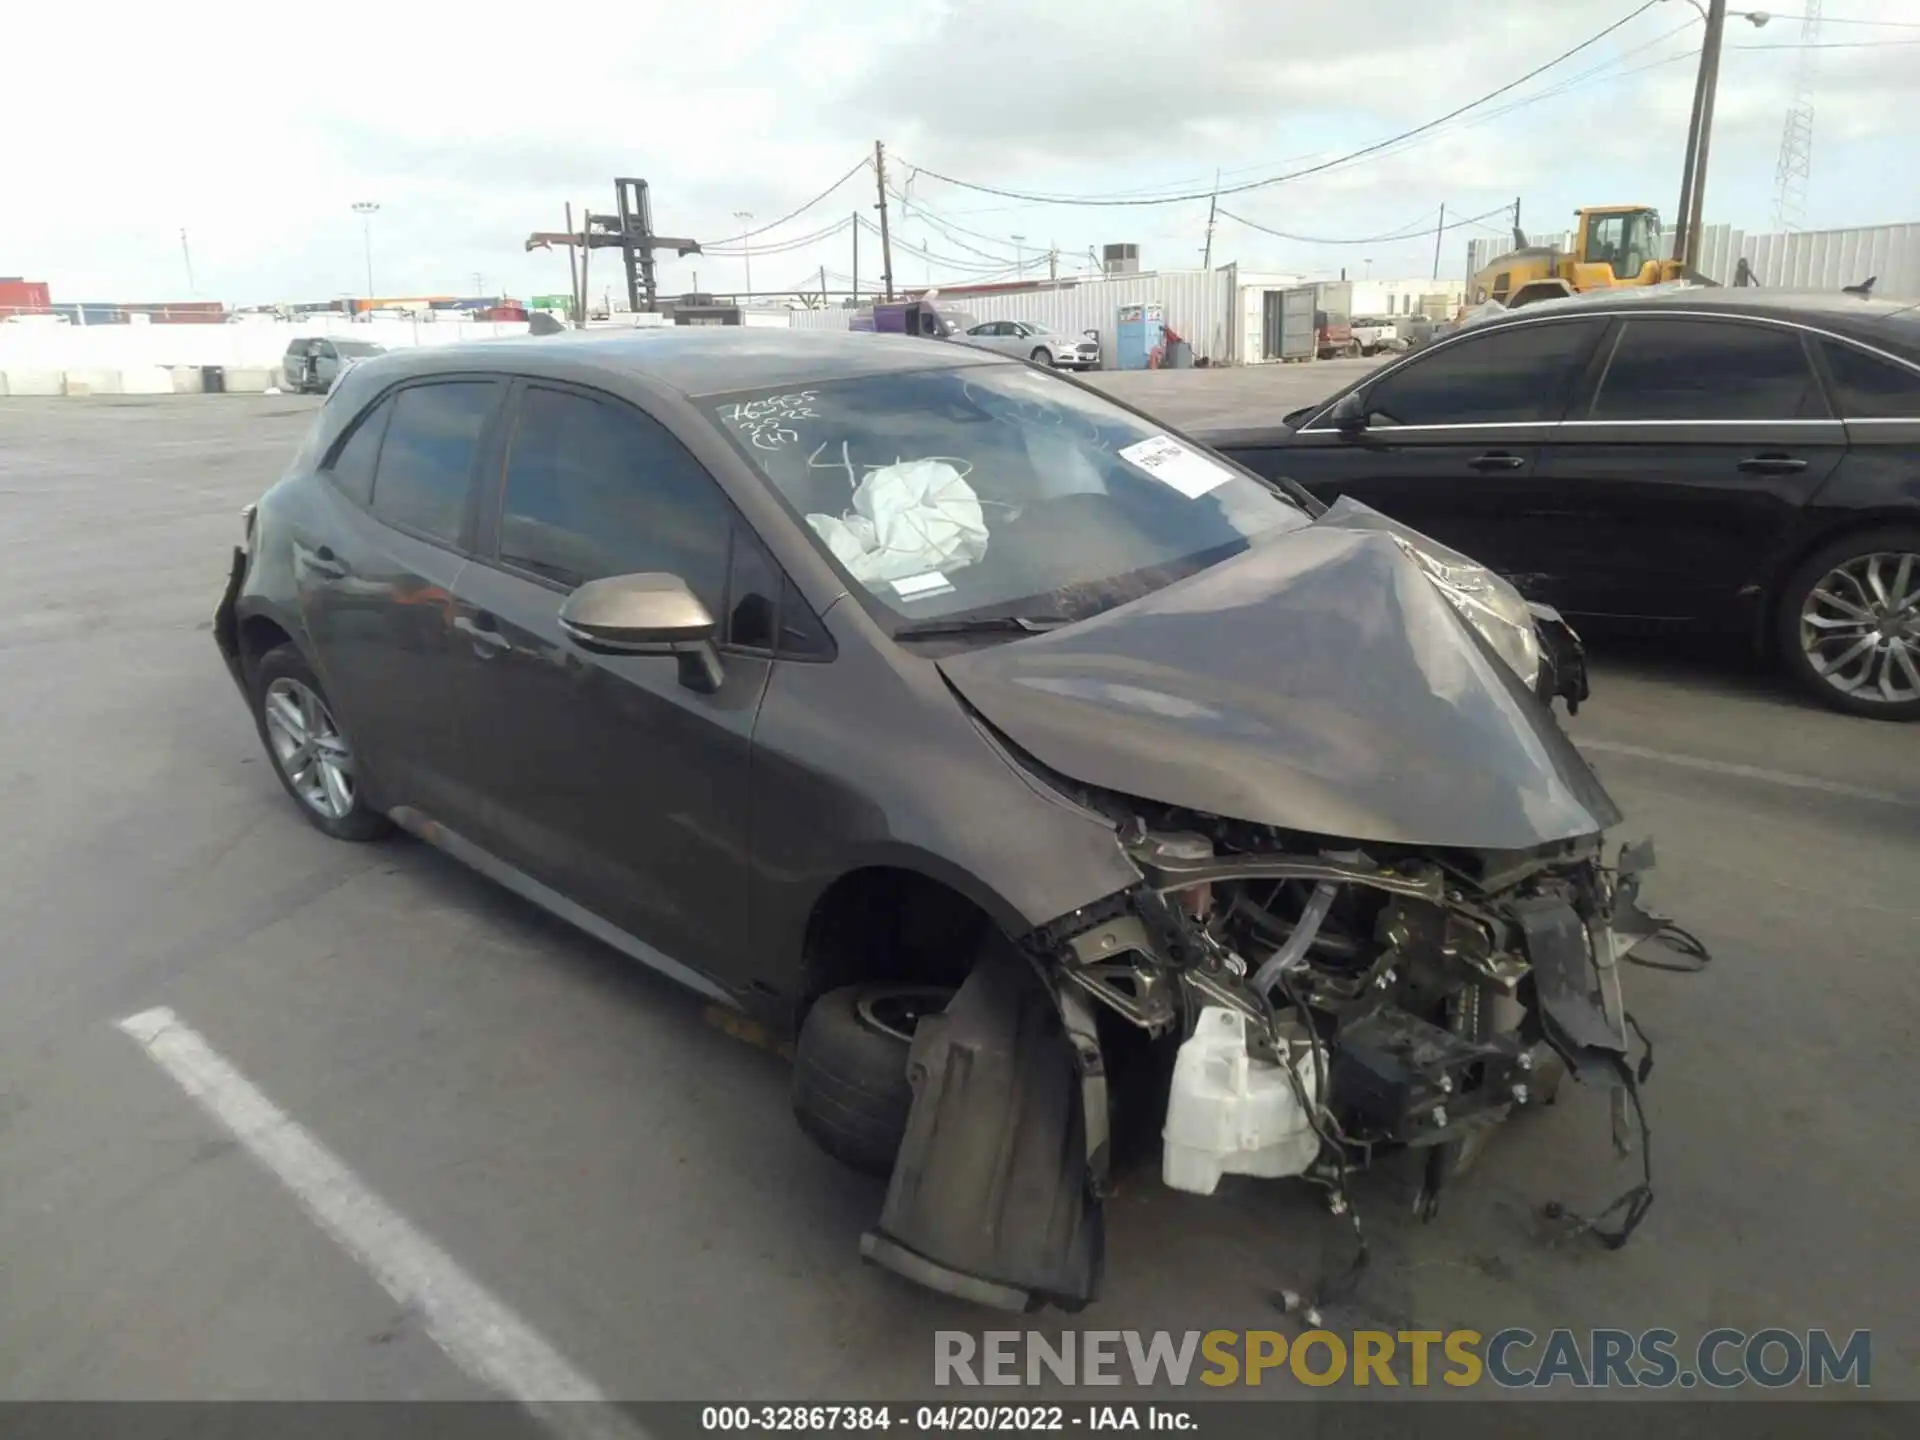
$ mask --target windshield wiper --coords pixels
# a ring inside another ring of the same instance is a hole
[[[936,619],[907,624],[893,631],[895,640],[1008,632],[1023,633],[1044,633],[1070,623],[1066,617],[1055,615],[1002,615],[970,618]]]

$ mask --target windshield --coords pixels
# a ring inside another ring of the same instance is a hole
[[[366,357],[384,353],[384,348],[376,343],[358,341],[334,341],[338,354],[345,356]]]
[[[1152,423],[1059,378],[1019,366],[985,365],[868,376],[773,393],[745,393],[703,401],[710,416],[771,483],[870,608],[892,623],[961,616],[1040,614],[1078,619],[1135,598],[1309,521],[1306,512],[1255,478],[1170,438]]]

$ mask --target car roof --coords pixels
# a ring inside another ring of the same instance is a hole
[[[1920,356],[1920,307],[1911,301],[1854,296],[1840,290],[1780,289],[1752,286],[1709,286],[1680,283],[1651,287],[1621,287],[1535,302],[1508,314],[1491,317],[1467,327],[1471,332],[1550,315],[1598,312],[1612,315],[1690,310],[1796,321],[1879,344],[1908,356]]]
[[[1014,362],[977,350],[925,339],[865,333],[776,329],[772,327],[664,326],[644,329],[566,333],[431,346],[388,354],[403,357],[386,363],[385,375],[427,375],[455,370],[510,370],[537,354],[541,373],[551,376],[573,372],[583,379],[611,374],[640,377],[692,397],[791,384],[822,383],[861,376]]]

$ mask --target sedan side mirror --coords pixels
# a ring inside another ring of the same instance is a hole
[[[1334,426],[1344,434],[1351,435],[1366,429],[1368,424],[1368,411],[1359,391],[1353,391],[1341,397],[1332,408],[1329,417]]]
[[[559,628],[580,647],[600,653],[626,655],[675,655],[679,660],[679,682],[700,693],[713,693],[724,678],[714,641],[719,629],[713,616],[679,576],[660,573],[639,573],[605,578],[585,583],[572,592],[559,610]]]

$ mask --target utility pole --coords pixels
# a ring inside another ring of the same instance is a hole
[[[884,146],[883,142],[875,140],[875,165],[882,248],[882,276],[885,298],[889,302],[893,300],[893,277],[887,197]]]
[[[1211,247],[1216,222],[1218,190],[1220,179],[1220,172],[1217,168],[1215,186],[1210,201],[1203,257],[1203,270],[1211,270]]]
[[[573,323],[584,329],[585,315],[584,292],[581,285],[579,270],[579,257],[585,248],[569,244],[568,249],[570,280],[570,305]],[[574,234],[572,202],[565,202],[565,219],[566,231],[570,236]]]
[[[184,226],[179,232],[186,273],[189,297],[193,297],[197,295],[187,232]]]
[[[1436,230],[1434,258],[1432,275],[1435,280],[1439,279],[1443,233],[1446,227],[1445,218],[1445,207],[1444,202],[1440,208],[1440,215]]]
[[[860,217],[856,211],[853,217],[854,222],[851,228],[852,246],[852,283],[853,297],[857,303],[860,294],[859,279],[859,249]]]
[[[823,264],[819,270],[820,290],[820,304],[822,309],[826,308],[827,293],[826,272]]]
[[[1675,257],[1690,270],[1696,266],[1699,249],[1699,236],[1717,78],[1727,10],[1726,0],[1708,0],[1705,34],[1697,76],[1682,179],[1682,188],[1675,240]]]
[[[1015,279],[1024,279],[1024,259],[1022,246],[1024,239],[1024,235],[1014,235],[1010,237],[1013,241],[1016,254]]]
[[[1057,268],[1059,252],[1056,244],[1050,247],[1048,257],[1049,282],[1057,282],[1058,277]]]

